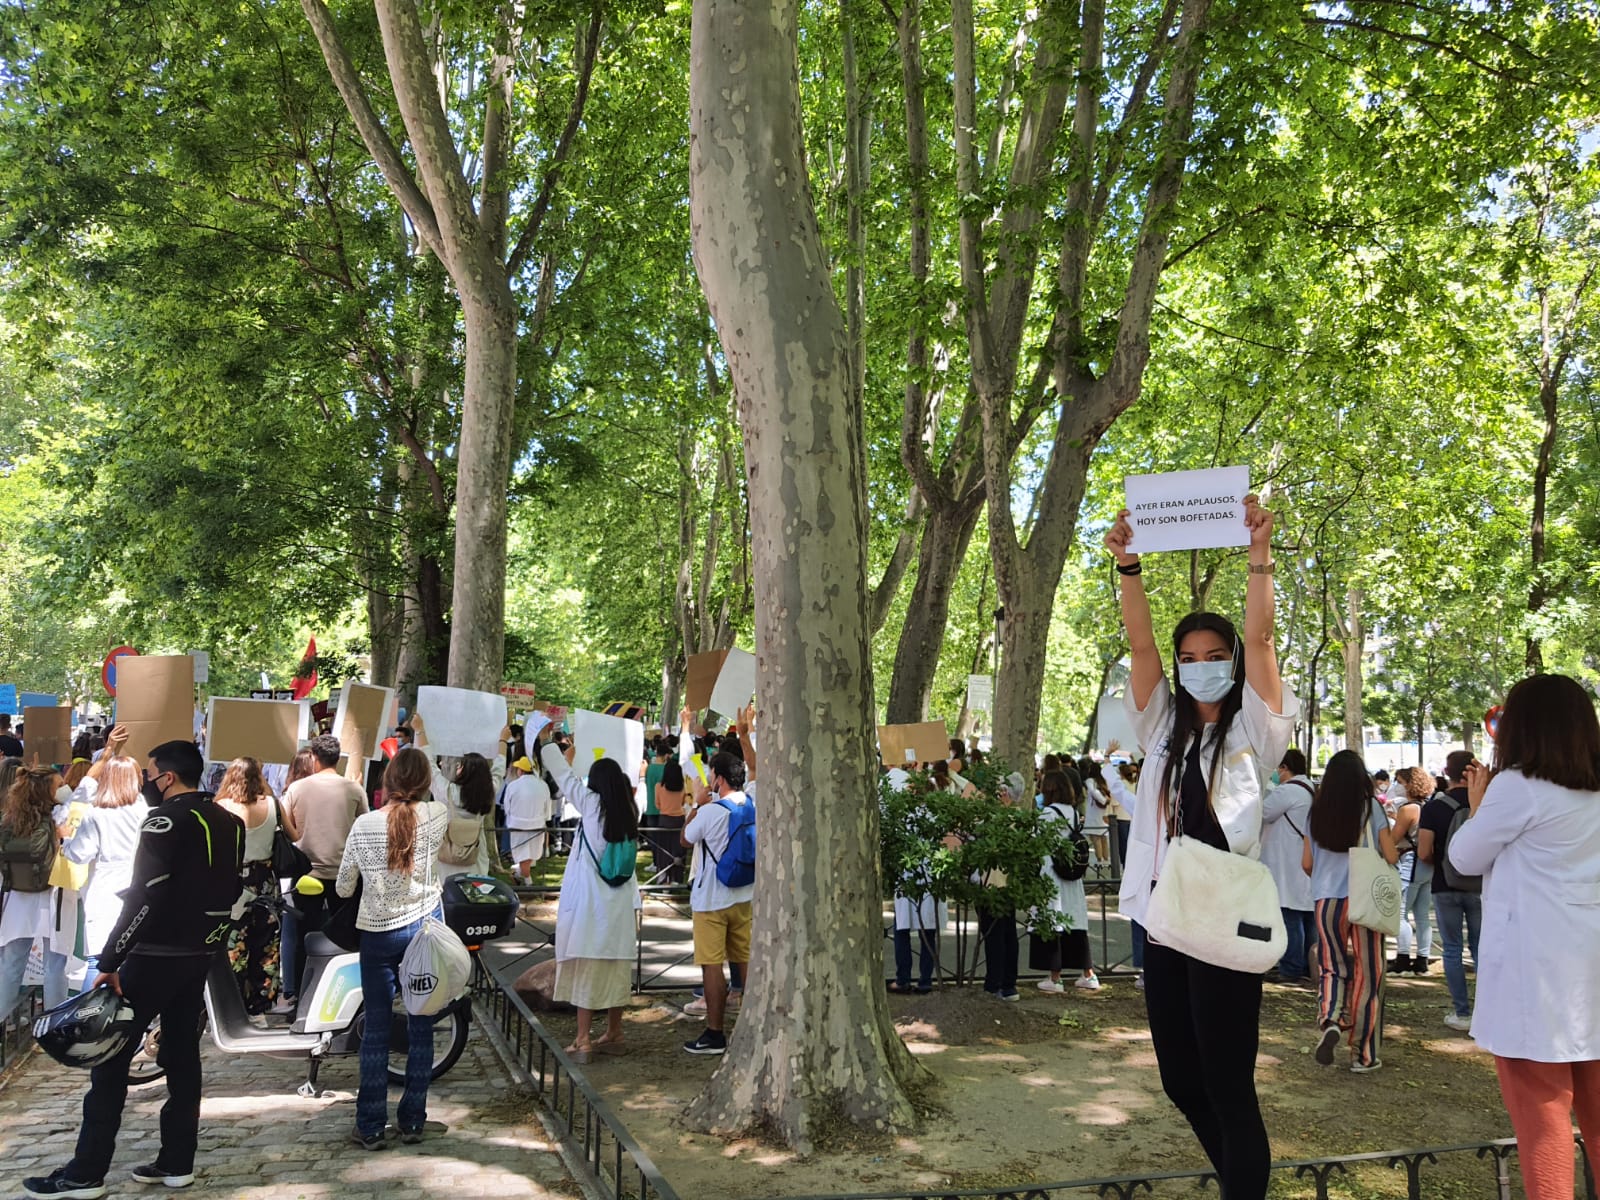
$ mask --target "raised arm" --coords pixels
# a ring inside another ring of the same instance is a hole
[[[753,704],[740,710],[736,718],[737,735],[744,755],[747,780],[753,780],[757,773],[757,763],[756,752],[751,734],[755,718],[755,708]]]
[[[1272,713],[1283,713],[1283,690],[1275,648],[1275,596],[1271,542],[1274,514],[1259,505],[1256,495],[1246,496],[1244,503],[1246,524],[1250,533],[1249,562],[1244,635],[1244,652],[1246,680]]]
[[[85,775],[85,779],[93,779],[98,785],[105,771],[113,759],[121,756],[130,734],[126,726],[119,724],[112,729],[100,758],[93,763]]]
[[[1130,692],[1135,705],[1141,711],[1145,709],[1162,676],[1162,664],[1154,633],[1152,617],[1142,579],[1140,558],[1127,550],[1133,534],[1128,510],[1123,509],[1105,539],[1105,544],[1116,560],[1119,576],[1122,618],[1129,640],[1131,665]]]

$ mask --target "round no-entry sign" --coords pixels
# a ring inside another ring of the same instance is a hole
[[[133,647],[124,645],[113,650],[107,655],[104,661],[102,671],[102,680],[108,695],[116,697],[116,662],[120,657],[130,655],[137,655],[138,651]]]

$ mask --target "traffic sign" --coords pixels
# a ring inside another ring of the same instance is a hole
[[[138,656],[138,651],[131,646],[124,645],[113,650],[107,655],[104,661],[102,671],[102,680],[108,695],[116,697],[116,660],[123,656],[131,655]]]

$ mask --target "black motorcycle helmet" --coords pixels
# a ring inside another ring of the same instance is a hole
[[[33,1025],[34,1037],[41,1048],[59,1063],[71,1067],[89,1069],[110,1061],[125,1049],[136,1033],[134,1007],[108,986],[103,986],[74,997],[43,1014]]]

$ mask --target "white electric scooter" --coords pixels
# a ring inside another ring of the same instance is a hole
[[[316,1097],[319,1068],[326,1057],[358,1055],[366,1025],[358,952],[347,951],[318,931],[305,938],[305,965],[292,1022],[285,1028],[255,1025],[246,1011],[226,952],[217,954],[209,968],[204,995],[211,1036],[219,1049],[229,1054],[262,1054],[273,1058],[307,1060],[307,1076],[296,1092],[303,1097]],[[504,883],[484,877],[458,876],[447,882],[457,901],[445,901],[446,920],[474,951],[480,943],[509,933],[518,907],[515,895]],[[434,1018],[432,1079],[437,1079],[455,1066],[465,1049],[471,1017],[470,995],[462,995]],[[408,1027],[403,1006],[396,998],[390,1036],[389,1078],[403,1085],[408,1054]],[[129,1084],[151,1083],[166,1073],[159,1063],[159,1025],[154,1025],[130,1067]],[[320,895],[325,889],[321,882],[306,876],[295,887],[300,895]],[[251,902],[281,908],[287,903],[281,897],[265,896]]]

